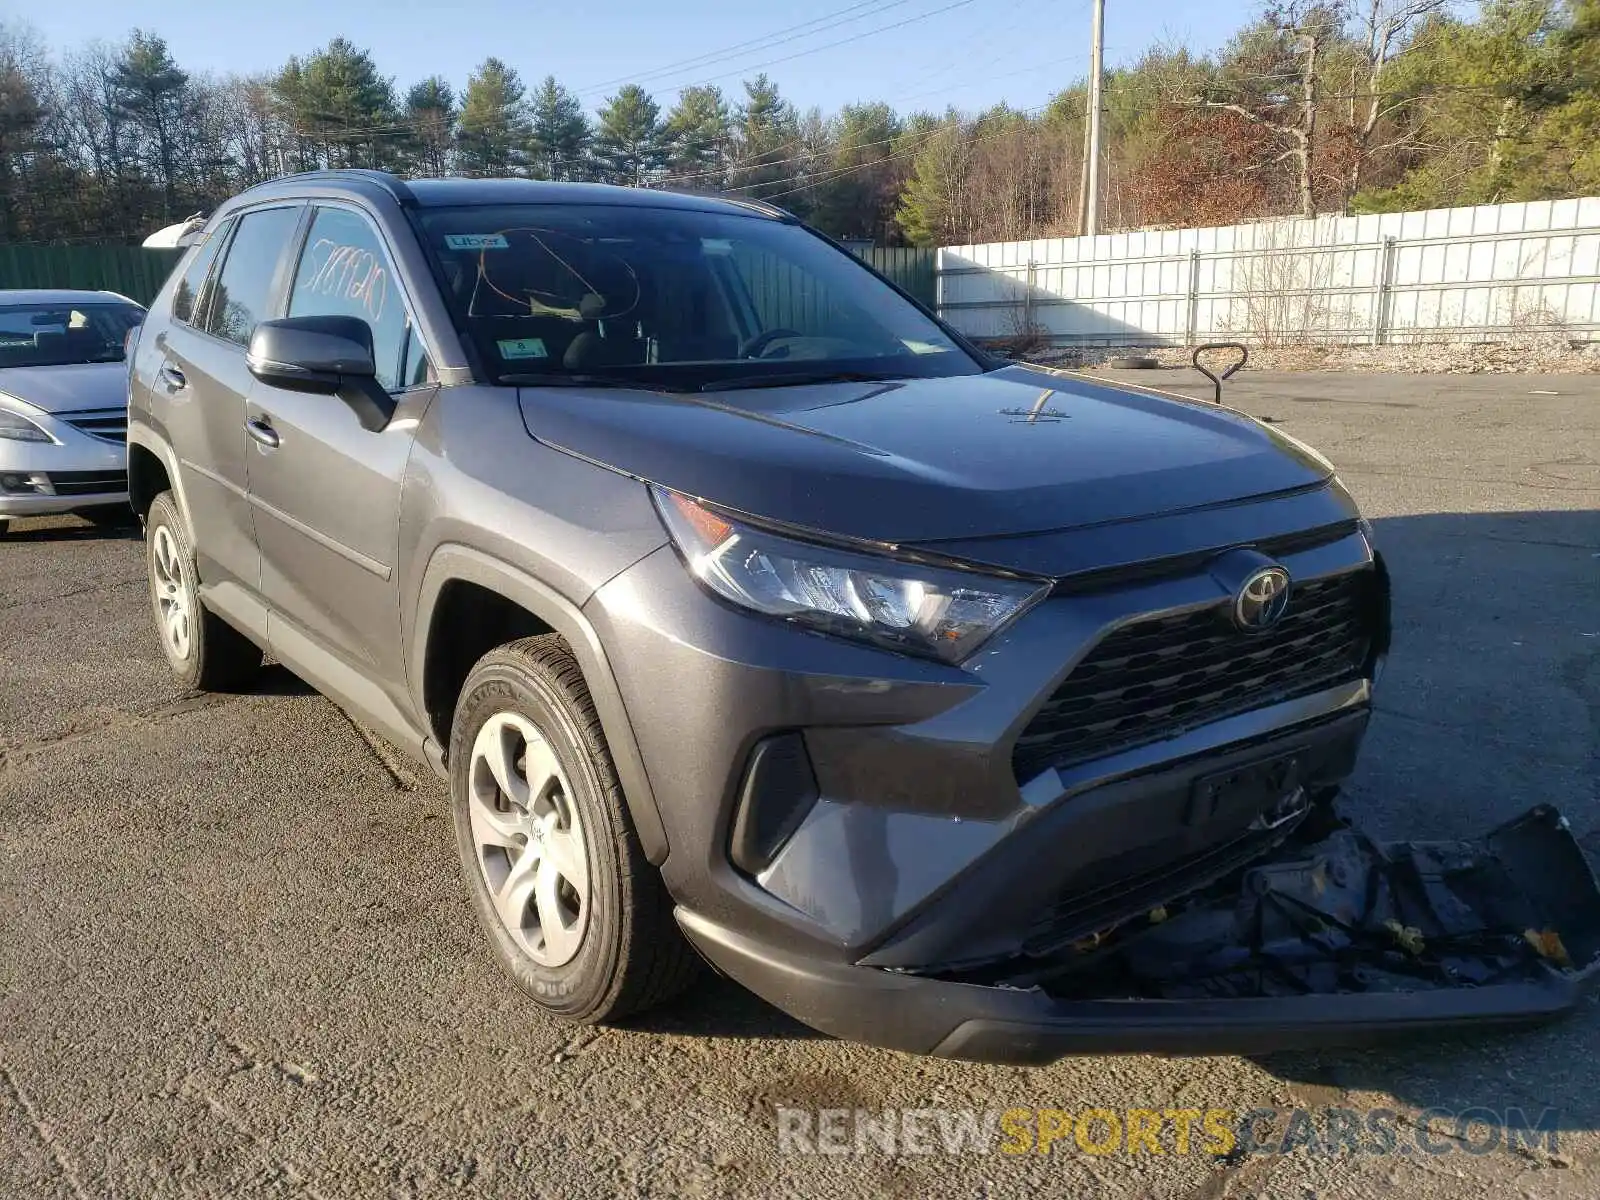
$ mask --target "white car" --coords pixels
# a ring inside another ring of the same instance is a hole
[[[128,334],[142,323],[146,311],[128,298],[105,291],[43,290],[0,290],[0,535],[14,517],[90,510],[96,515],[127,506],[126,424],[127,400],[125,349]]]

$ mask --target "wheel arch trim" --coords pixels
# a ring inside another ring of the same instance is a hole
[[[665,829],[626,707],[607,655],[592,626],[577,605],[521,569],[472,547],[448,542],[435,548],[424,571],[414,610],[413,634],[407,654],[408,681],[417,713],[428,713],[424,691],[428,644],[438,603],[446,586],[453,582],[471,583],[497,593],[532,614],[565,639],[582,670],[602,726],[634,825],[649,862],[660,866],[669,850]]]
[[[185,526],[185,531],[192,539],[194,526],[176,453],[169,443],[148,427],[136,420],[129,423],[127,437],[129,446],[138,446],[154,455],[161,463],[166,472],[169,483],[169,489],[174,495]],[[132,472],[134,468],[134,459],[130,456],[128,465],[130,499],[133,494]]]

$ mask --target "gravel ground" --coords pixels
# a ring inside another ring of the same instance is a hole
[[[1185,1197],[1592,1197],[1600,1193],[1600,1095],[1593,1086],[1600,1017],[1592,1000],[1570,1020],[1534,1031],[1249,1059],[1075,1058],[1038,1071],[926,1060],[821,1039],[725,982],[708,981],[675,1007],[627,1029],[570,1030],[541,1017],[501,978],[481,943],[457,877],[443,789],[279,670],[248,696],[196,696],[172,687],[147,624],[140,542],[63,519],[22,522],[0,546],[0,1197],[739,1195]],[[1591,849],[1600,849],[1600,451],[1595,437],[1600,381],[1577,377],[1446,378],[1248,373],[1230,388],[1231,401],[1327,451],[1373,518],[1396,579],[1397,645],[1349,804],[1380,835],[1468,836],[1543,800],[1561,806]],[[1219,1162],[1198,1153],[1095,1157],[1063,1145],[1054,1154],[779,1155],[775,1108],[1230,1108],[1292,1105],[1395,1109],[1403,1137],[1425,1107],[1558,1110],[1559,1147],[1434,1155],[1264,1155]],[[1192,374],[1137,372],[1128,379],[1191,389]]]

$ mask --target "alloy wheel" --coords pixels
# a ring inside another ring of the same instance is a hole
[[[480,729],[474,742],[468,773],[468,806],[475,857],[501,923],[526,954],[544,967],[562,966],[578,954],[587,925],[590,906],[588,856],[583,827],[563,770],[550,743],[530,720],[512,711],[492,715]]]
[[[162,637],[171,653],[180,661],[188,659],[191,647],[191,603],[185,580],[182,559],[176,539],[167,525],[159,525],[153,535],[152,571],[158,620]]]

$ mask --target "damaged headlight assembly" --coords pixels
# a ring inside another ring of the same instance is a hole
[[[651,487],[657,509],[693,576],[714,594],[739,607],[832,634],[956,665],[1047,593],[1050,586],[1040,581],[1000,577],[905,561],[794,539],[735,519],[687,496],[659,487]]]

